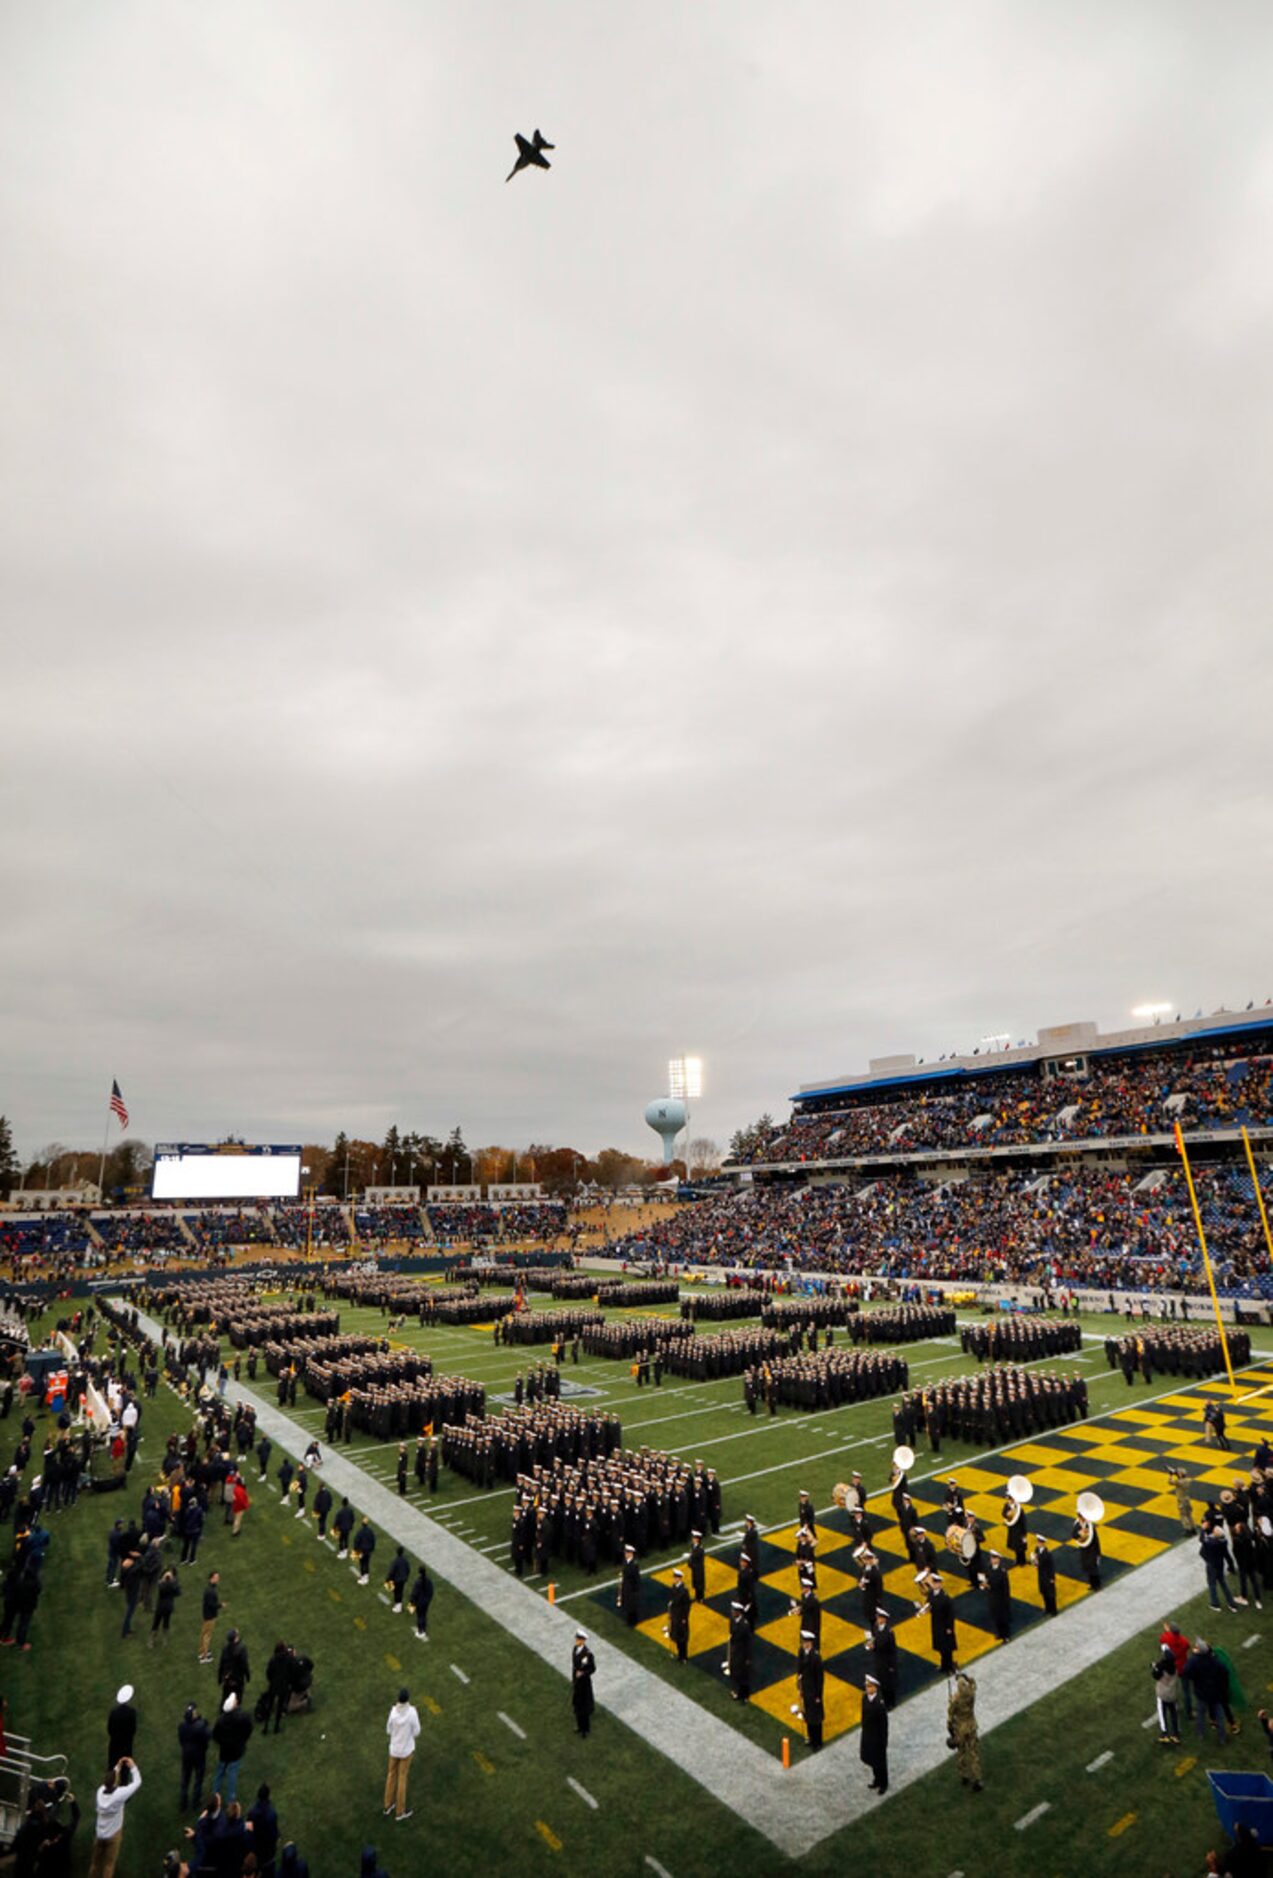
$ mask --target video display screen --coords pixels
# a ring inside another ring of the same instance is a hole
[[[152,1181],[152,1197],[157,1200],[191,1200],[296,1198],[300,1191],[301,1150],[298,1146],[228,1147],[194,1144],[160,1144],[155,1151]]]

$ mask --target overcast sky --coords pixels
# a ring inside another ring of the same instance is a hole
[[[1118,1026],[1142,998],[1209,1007],[1272,993],[1273,475],[1273,13],[1253,5],[651,4],[221,0],[215,6],[14,0],[0,22],[0,1088],[21,1149],[98,1141],[114,1076],[143,1139],[306,1139],[462,1124],[469,1141],[658,1148],[639,1118],[678,1049],[702,1052],[708,1085],[694,1128],[719,1140],[806,1081],[899,1049],[926,1055],[1076,1017]],[[553,141],[552,169],[505,180],[517,130]]]

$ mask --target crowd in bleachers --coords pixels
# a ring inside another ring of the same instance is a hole
[[[530,1240],[551,1240],[565,1234],[567,1222],[567,1208],[562,1201],[472,1203],[442,1202],[429,1204],[426,1210],[436,1238],[442,1244],[495,1242],[512,1243]]]
[[[359,1242],[372,1242],[384,1245],[402,1242],[418,1244],[425,1239],[423,1219],[418,1206],[400,1204],[380,1206],[359,1205],[353,1209],[356,1235]]]
[[[278,1244],[292,1250],[304,1249],[311,1244],[316,1248],[342,1248],[350,1244],[349,1224],[344,1208],[331,1201],[319,1201],[312,1206],[304,1199],[275,1202],[268,1210],[269,1221]]]
[[[95,1246],[80,1218],[66,1213],[49,1212],[26,1216],[0,1216],[0,1261],[9,1266],[15,1275],[29,1278],[68,1275],[77,1267],[103,1265],[107,1256]]]
[[[182,1230],[178,1215],[169,1211],[141,1211],[102,1213],[96,1212],[91,1215],[92,1228],[111,1257],[128,1255],[160,1260],[172,1254],[180,1255],[189,1251],[189,1242]]]
[[[800,1104],[789,1121],[757,1139],[742,1159],[752,1164],[835,1160],[864,1155],[983,1149],[1016,1145],[1170,1134],[1177,1119],[1187,1131],[1273,1121],[1273,1055],[1240,1056],[1238,1042],[1186,1047],[1092,1060],[1085,1078],[1044,1077],[1038,1068],[855,1091],[836,1106]]]
[[[622,1241],[623,1254],[744,1270],[777,1269],[901,1281],[952,1280],[1098,1288],[1203,1291],[1205,1282],[1184,1174],[1172,1166],[1152,1189],[1142,1186],[1142,1176],[1088,1168],[1070,1168],[1052,1175],[987,1173],[986,1177],[936,1186],[904,1176],[863,1186],[754,1187],[683,1209]],[[1268,1259],[1258,1210],[1244,1169],[1195,1168],[1195,1180],[1218,1284],[1227,1294],[1267,1295]],[[1273,1179],[1265,1179],[1266,1209],[1273,1208]]]
[[[273,1246],[277,1241],[273,1225],[273,1211],[265,1205],[245,1208],[202,1209],[183,1214],[184,1221],[197,1253],[215,1255],[241,1245],[251,1244]]]

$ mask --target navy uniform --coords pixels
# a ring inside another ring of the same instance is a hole
[[[1008,1569],[997,1551],[992,1550],[989,1555],[990,1565],[982,1582],[987,1594],[988,1610],[991,1626],[999,1642],[1010,1641],[1012,1624],[1011,1609],[1011,1595]]]
[[[824,1710],[824,1675],[823,1662],[812,1633],[806,1630],[801,1632],[801,1649],[797,1664],[797,1681],[810,1750],[816,1752],[823,1744]]]
[[[691,1549],[689,1555],[689,1568],[695,1601],[702,1602],[705,1598],[705,1568],[706,1560],[702,1544],[702,1533],[696,1530],[691,1533]]]
[[[880,1609],[876,1614],[874,1629],[867,1642],[874,1669],[887,1710],[896,1706],[898,1669],[897,1640],[886,1611]]]
[[[585,1737],[589,1734],[595,1702],[592,1684],[596,1668],[595,1658],[590,1648],[587,1633],[579,1629],[572,1652],[572,1705],[577,1733]]]
[[[941,1669],[948,1676],[954,1673],[954,1659],[957,1646],[955,1618],[951,1601],[943,1586],[939,1574],[933,1573],[930,1577],[928,1604],[930,1619],[930,1647],[939,1656]]]
[[[889,1727],[888,1714],[877,1677],[868,1673],[861,1715],[860,1740],[860,1759],[873,1773],[870,1789],[884,1795],[888,1789],[887,1751]]]
[[[625,1555],[618,1586],[616,1604],[628,1626],[633,1629],[639,1620],[640,1604],[640,1573],[635,1554],[635,1547],[629,1544],[624,1547]]]
[[[752,1632],[745,1608],[739,1600],[732,1603],[726,1671],[731,1681],[731,1692],[733,1700],[745,1702],[749,1700],[751,1688],[752,1653],[753,1647]]]
[[[687,1661],[690,1627],[690,1597],[685,1584],[682,1570],[678,1567],[674,1572],[674,1580],[668,1607],[668,1635],[676,1649],[678,1662],[683,1664]]]
[[[1054,1560],[1043,1538],[1038,1537],[1034,1555],[1039,1593],[1042,1599],[1045,1612],[1050,1615],[1057,1615],[1056,1569]]]

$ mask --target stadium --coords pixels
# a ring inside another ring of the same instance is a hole
[[[201,1792],[173,1814],[188,1704],[213,1725],[236,1688],[253,1717],[236,1788],[317,1872],[348,1867],[379,1821],[382,1745],[368,1719],[406,1686],[422,1732],[400,1825],[457,1871],[521,1864],[681,1872],[839,1869],[865,1841],[917,1872],[953,1869],[939,1822],[967,1804],[999,1870],[1194,1870],[1217,1834],[1212,1789],[1235,1830],[1263,1776],[1261,1593],[1273,1591],[1271,1252],[1273,1016],[1251,1009],[1109,1035],[1075,1024],[985,1058],[873,1062],[867,1074],[803,1084],[783,1125],[743,1141],[719,1177],[625,1206],[533,1187],[377,1189],[346,1204],[301,1191],[301,1149],[160,1145],[148,1200],[34,1205],[18,1190],[1,1214],[11,1557],[5,1582],[6,1823],[12,1839],[51,1780],[91,1788],[112,1706],[134,1709],[136,1759],[147,1775],[126,1817],[130,1869],[159,1869],[172,1840],[194,1871],[244,1826]],[[1191,1641],[1167,1711],[1152,1676],[1167,1618]],[[867,1729],[882,1699],[888,1726],[883,1798],[866,1780]],[[1190,1688],[1201,1654],[1230,1678],[1218,1711]],[[1206,1581],[1197,1531],[1227,1540],[1232,1570]],[[581,1723],[571,1669],[583,1649],[596,1710]],[[270,1707],[274,1655],[305,1671]],[[252,1679],[235,1685],[230,1630],[247,1650]],[[195,1643],[212,1571],[218,1609]]]
[[[223,0],[215,8],[16,0],[0,19],[0,618],[0,1870],[21,1878],[839,1878],[1252,1878],[1273,1872],[1273,1004],[1269,979],[1270,205],[1269,8],[1123,7],[597,6]]]

